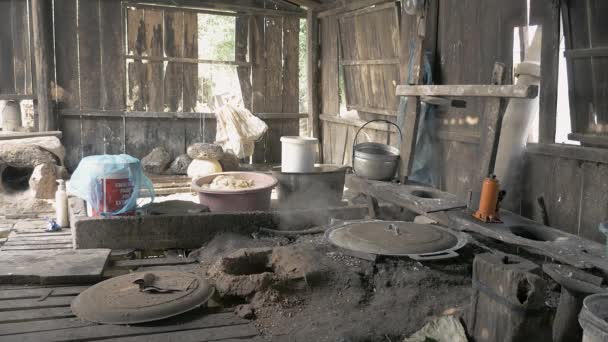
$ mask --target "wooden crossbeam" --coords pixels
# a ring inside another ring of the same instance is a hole
[[[396,91],[396,96],[440,96],[463,97],[490,97],[513,98],[526,98],[531,99],[538,96],[538,86],[534,85],[527,86],[509,85],[416,85],[398,85]]]

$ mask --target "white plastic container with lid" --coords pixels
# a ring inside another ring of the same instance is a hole
[[[282,144],[281,167],[281,172],[304,173],[312,172],[314,169],[314,165],[316,157],[316,153],[318,142],[316,138],[293,136],[284,136],[280,139]]]

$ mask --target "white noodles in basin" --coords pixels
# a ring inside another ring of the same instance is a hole
[[[250,188],[254,186],[254,180],[246,180],[240,179],[234,176],[228,175],[222,175],[215,177],[211,183],[207,185],[202,186],[214,190],[235,190],[246,189]]]

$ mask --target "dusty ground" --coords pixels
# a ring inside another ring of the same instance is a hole
[[[281,284],[257,294],[251,298],[241,298],[241,302],[251,302],[255,308],[255,324],[269,341],[398,341],[422,327],[427,320],[447,312],[461,312],[469,304],[472,254],[470,250],[463,250],[466,255],[449,261],[422,264],[409,259],[389,259],[375,263],[343,255],[334,248],[323,241],[322,235],[312,235],[292,240],[290,246],[315,249],[321,255],[318,264],[327,268],[327,277],[314,283]],[[195,254],[201,261],[201,272],[205,271],[215,261],[217,256],[224,255],[237,248],[285,245],[290,242],[283,238],[262,237],[258,239],[237,238],[235,243],[232,238],[220,237]]]

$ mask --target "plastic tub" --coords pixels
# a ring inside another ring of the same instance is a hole
[[[192,190],[198,193],[199,203],[209,207],[210,211],[215,212],[257,211],[268,211],[270,208],[272,190],[277,184],[277,180],[273,177],[267,174],[251,172],[222,172],[196,178],[192,182]],[[213,179],[221,175],[230,175],[240,179],[254,181],[254,186],[250,188],[239,190],[217,190],[201,187],[206,184],[210,184]]]
[[[284,136],[280,139],[282,144],[281,165],[283,172],[304,173],[313,171],[316,157],[316,150],[318,142],[316,138],[293,136]]]
[[[604,342],[608,341],[608,294],[604,293],[597,294],[586,297],[583,302],[583,307],[579,315],[579,322],[583,330],[583,342]]]
[[[311,208],[317,208],[340,205],[342,200],[347,167],[330,165],[316,165],[312,172],[304,173],[300,173],[284,172],[281,167],[276,167],[272,169],[272,174],[278,181],[277,194],[280,206],[286,208],[296,208],[300,209]]]

